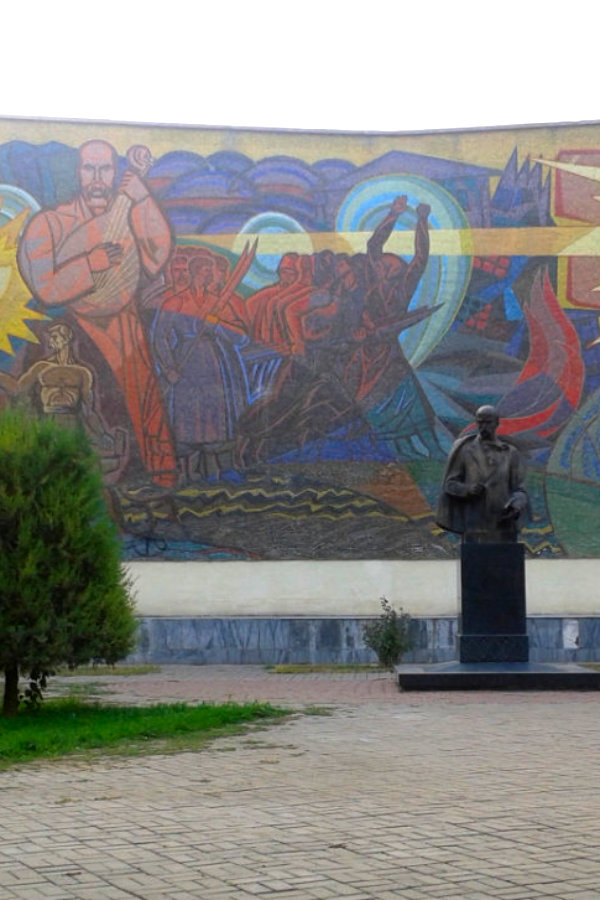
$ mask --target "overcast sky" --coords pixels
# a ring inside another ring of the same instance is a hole
[[[594,4],[544,3],[535,0],[505,0],[501,3],[429,0],[369,0],[354,4],[349,0],[171,0],[160,5],[118,0],[30,2],[2,10],[1,94],[0,109],[3,115],[205,125],[345,130],[406,131],[598,119],[600,33]]]

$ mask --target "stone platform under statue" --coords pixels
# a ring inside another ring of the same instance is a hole
[[[515,542],[497,543],[465,543],[461,545],[461,609],[457,639],[457,661],[426,665],[400,665],[395,668],[399,688],[404,691],[479,690],[600,690],[600,672],[575,664],[529,662],[529,643],[526,620],[524,545]]]
[[[461,546],[461,606],[457,639],[457,661],[428,665],[398,665],[395,670],[399,688],[404,691],[487,690],[600,690],[600,672],[575,664],[529,662],[529,643],[526,620],[525,573],[524,546],[516,542],[464,542]]]
[[[558,691],[568,690],[579,691],[600,690],[600,672],[575,664],[529,662],[495,663],[471,663],[447,662],[433,665],[399,665],[394,668],[398,685],[402,691],[496,690],[522,691],[526,690],[541,691],[545,690]]]

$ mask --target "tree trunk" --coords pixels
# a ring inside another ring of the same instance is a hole
[[[17,715],[19,704],[19,693],[18,689],[19,679],[19,672],[18,665],[9,665],[4,670],[4,679],[5,679],[2,715],[6,717],[12,717]]]

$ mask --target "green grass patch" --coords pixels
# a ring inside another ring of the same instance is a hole
[[[161,666],[147,664],[133,665],[118,665],[112,666],[104,664],[97,664],[99,665],[81,666],[74,669],[70,669],[66,667],[61,667],[56,670],[55,676],[59,677],[98,676],[128,676],[143,675],[153,673],[157,673],[161,671]]]
[[[66,685],[51,685],[50,688],[54,697],[59,697],[71,699],[88,700],[93,700],[104,694],[111,694],[110,686],[95,681],[94,682],[74,683],[69,683]]]
[[[128,755],[132,753],[174,751],[190,748],[207,739],[227,733],[238,733],[244,726],[288,716],[289,711],[263,703],[239,704],[205,704],[190,706],[183,704],[163,704],[147,707],[109,706],[91,705],[72,698],[45,701],[39,709],[30,711],[25,710],[13,719],[0,719],[0,768],[41,758],[55,758],[70,754],[102,750]]]
[[[333,715],[333,708],[315,705],[311,705],[303,708],[302,713],[303,715],[312,716],[329,716]]]
[[[381,672],[386,670],[379,666],[374,664],[270,664],[265,666],[265,669],[276,674],[299,674],[322,673],[373,672]]]

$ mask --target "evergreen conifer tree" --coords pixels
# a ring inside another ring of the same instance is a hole
[[[120,544],[116,529],[107,512],[98,462],[86,435],[79,429],[66,428],[50,418],[34,418],[19,409],[5,411],[0,418],[0,667],[6,675],[2,715],[15,715],[19,707],[18,676],[28,674],[35,684],[44,686],[46,677],[60,664],[74,666],[94,660],[117,662],[133,648],[136,626],[129,584],[121,563]]]

